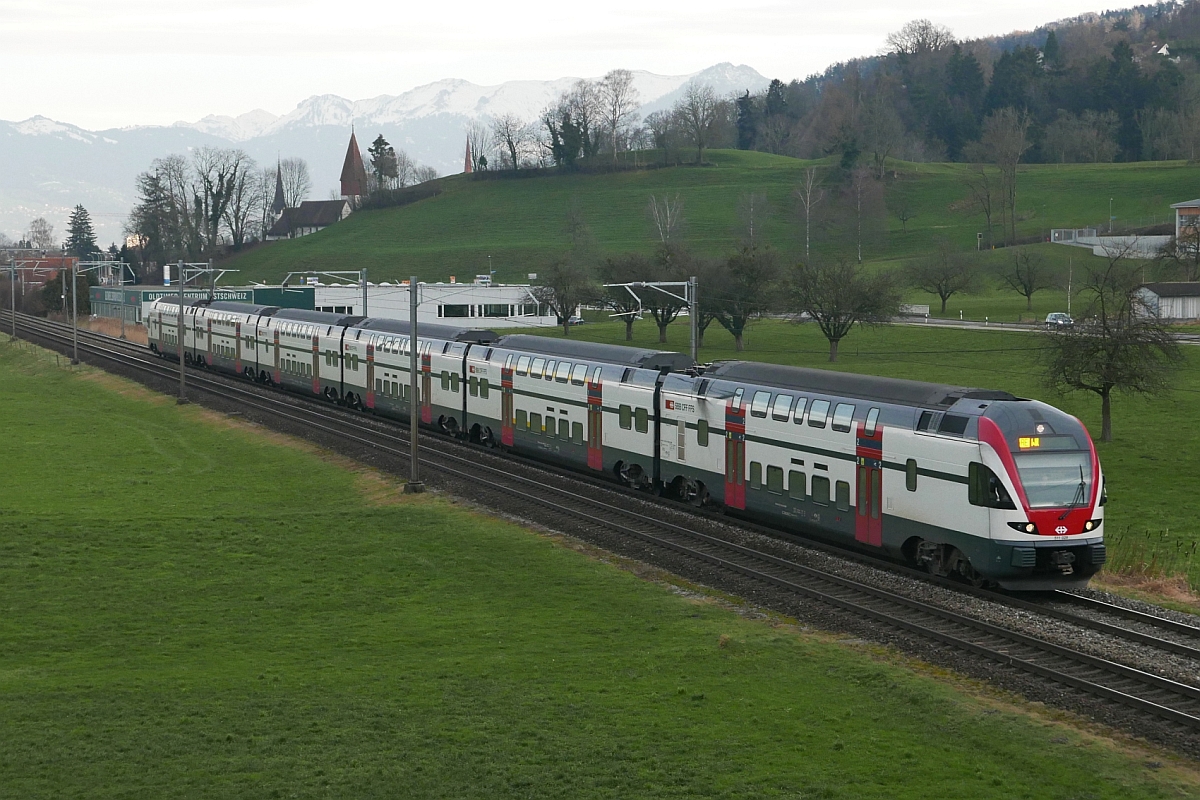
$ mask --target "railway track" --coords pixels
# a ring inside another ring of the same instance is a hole
[[[1165,722],[1172,731],[1184,731],[1200,740],[1200,688],[1002,625],[738,543],[631,507],[628,494],[608,484],[585,493],[579,490],[581,477],[521,461],[522,470],[477,447],[439,438],[422,447],[423,468],[452,483],[470,487],[477,500],[494,508],[524,507],[532,521],[575,534],[591,532],[636,543],[648,553],[670,553],[712,575],[735,575],[742,581],[833,609],[837,612],[1051,682]],[[192,390],[323,437],[356,444],[399,465],[406,465],[410,446],[404,428],[298,396],[271,391],[237,379],[190,368],[187,381]],[[1194,661],[1200,685],[1200,628],[1071,593],[1058,592],[1047,600],[1134,623],[1134,628],[1037,602],[959,586],[963,592]],[[138,374],[151,381],[173,381],[179,373],[177,364],[154,357],[144,348],[101,335],[79,331],[80,356],[84,360]],[[18,335],[63,351],[71,346],[70,327],[18,314]],[[886,563],[887,568],[900,574],[916,572]],[[12,319],[6,311],[0,315],[6,330]],[[1170,639],[1147,632],[1146,628],[1173,635]]]

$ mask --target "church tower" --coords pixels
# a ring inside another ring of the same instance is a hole
[[[464,167],[464,173],[469,174],[473,172],[473,163],[470,139],[468,137],[466,144]]]
[[[282,214],[286,206],[285,194],[282,181],[281,166],[277,161],[277,167],[276,182],[274,196],[271,207],[274,219],[278,219]]]
[[[351,202],[353,208],[358,199],[368,194],[367,176],[364,164],[353,129],[351,135],[340,179],[342,196]]]

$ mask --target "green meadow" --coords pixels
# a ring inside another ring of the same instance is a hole
[[[367,268],[371,281],[396,280],[416,274],[423,280],[470,279],[493,268],[499,281],[519,282],[568,250],[567,209],[576,202],[602,254],[652,250],[655,238],[647,207],[651,196],[679,196],[683,203],[686,245],[704,256],[719,257],[731,253],[740,237],[739,200],[752,192],[768,197],[765,239],[790,262],[802,255],[804,231],[795,192],[805,168],[816,166],[829,181],[831,164],[747,151],[713,150],[706,157],[711,165],[672,167],[596,175],[573,174],[473,181],[462,175],[439,179],[440,195],[404,207],[360,212],[321,232],[295,240],[270,243],[227,260],[223,265],[240,270],[237,281],[277,281],[293,270]],[[1022,237],[1047,236],[1051,228],[1103,224],[1108,217],[1110,197],[1117,226],[1166,221],[1171,203],[1194,198],[1200,186],[1200,165],[1177,162],[1142,162],[1126,164],[1027,165],[1021,168],[1018,189],[1018,232]],[[971,207],[965,180],[972,168],[965,164],[890,162],[875,217],[866,224],[864,259],[885,267],[928,252],[939,237],[961,250],[974,250],[985,218]],[[816,254],[849,256],[853,249],[853,238],[818,221],[811,236]],[[1090,261],[1088,250],[1054,245],[1052,259]],[[825,201],[814,210],[818,220],[831,209],[839,189],[830,182]],[[896,211],[906,207],[911,217],[903,227]]]
[[[1200,589],[1200,555],[1193,555],[1200,544],[1200,503],[1195,492],[1193,476],[1200,475],[1200,426],[1196,423],[1200,401],[1200,347],[1183,346],[1185,362],[1175,375],[1173,392],[1161,397],[1116,396],[1113,402],[1113,443],[1096,443],[1110,492],[1105,524],[1110,550],[1110,566],[1160,574],[1186,574],[1192,586]],[[1079,417],[1097,438],[1100,430],[1100,401],[1090,393],[1059,395],[1043,386],[1038,334],[1009,330],[967,330],[915,324],[856,329],[841,344],[838,363],[828,363],[828,344],[815,325],[769,319],[753,324],[746,336],[744,353],[735,353],[732,337],[715,323],[708,328],[699,360],[741,359],[1007,390],[1017,395],[1043,400]],[[607,319],[602,312],[592,312],[590,323],[572,328],[571,337],[624,344],[624,325]],[[634,324],[634,345],[659,348],[657,327],[649,317]],[[685,321],[668,327],[668,348],[687,352],[689,331]],[[539,334],[562,336],[561,330],[538,329]]]
[[[169,400],[87,368],[66,369],[51,353],[0,343],[0,400],[7,414],[0,452],[5,477],[0,505],[0,796],[21,798],[234,797],[450,797],[1164,798],[1196,796],[1200,782],[1194,768],[997,701],[965,695],[901,662],[783,624],[749,620],[718,603],[670,590],[547,537],[457,507],[440,497],[405,498],[393,481],[256,428]],[[770,337],[765,328],[753,340],[761,348]]]

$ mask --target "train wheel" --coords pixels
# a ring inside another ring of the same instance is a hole
[[[628,464],[624,462],[619,462],[616,466],[616,473],[619,479],[628,486],[635,489],[646,489],[650,484],[650,480],[640,465],[634,464]]]

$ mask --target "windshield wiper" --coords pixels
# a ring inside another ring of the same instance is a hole
[[[1080,480],[1075,494],[1067,507],[1059,517],[1060,521],[1065,519],[1073,509],[1083,504],[1085,491],[1085,480],[1082,468],[1082,465],[1079,466],[1080,476]]]

